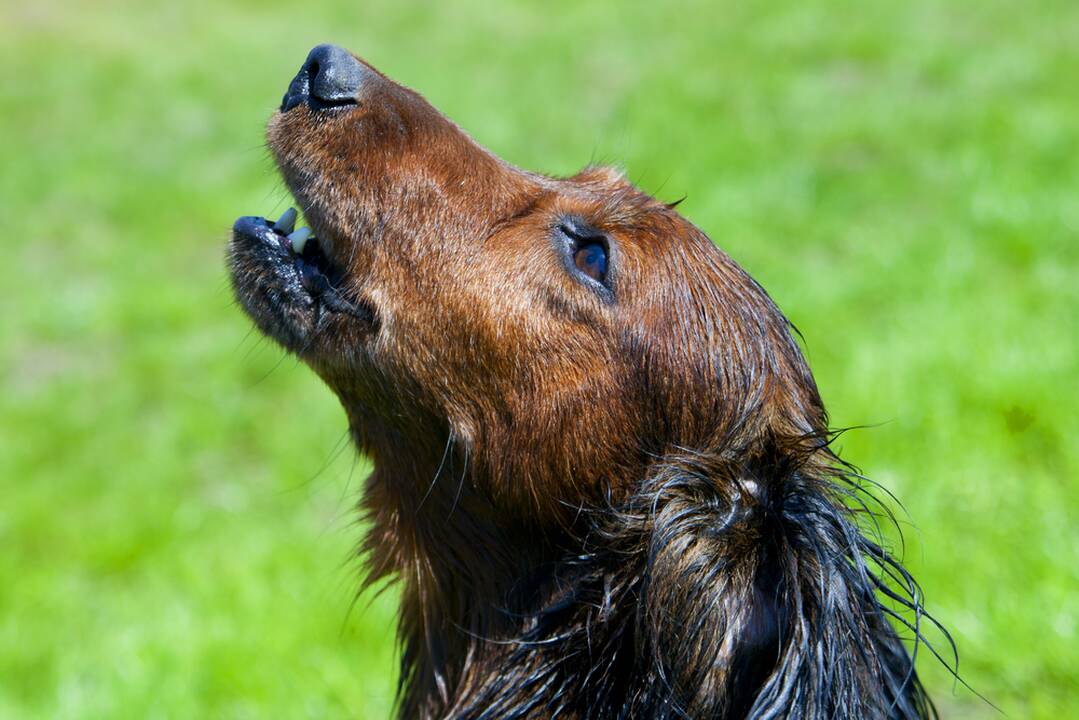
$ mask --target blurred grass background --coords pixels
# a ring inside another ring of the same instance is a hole
[[[643,188],[672,200],[763,283],[806,336],[808,354],[837,425],[876,425],[844,436],[844,454],[904,500],[909,516],[907,563],[924,585],[930,608],[956,635],[963,677],[1013,718],[1079,717],[1079,359],[1079,4],[1070,1],[869,3],[850,0],[654,3],[466,3],[75,0],[14,4],[0,8],[0,208],[8,224],[0,345],[0,718],[297,717],[389,717],[394,677],[392,593],[351,606],[358,570],[350,555],[360,532],[350,511],[365,470],[345,442],[343,412],[311,374],[254,334],[232,302],[223,269],[223,245],[235,215],[280,213],[290,202],[262,145],[262,126],[311,46],[329,40],[356,50],[394,78],[419,90],[492,150],[527,168],[563,175],[590,161],[621,163]],[[994,717],[995,713],[923,655],[919,665],[946,717]]]

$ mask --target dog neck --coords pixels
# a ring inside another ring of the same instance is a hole
[[[393,445],[395,449],[372,447],[369,436],[363,450],[372,457],[375,467],[368,479],[362,505],[370,527],[364,544],[369,584],[385,577],[399,582],[401,605],[398,633],[401,649],[400,718],[442,717],[489,681],[488,675],[527,631],[526,625],[543,605],[550,591],[536,583],[557,560],[555,548],[567,545],[565,529],[530,526],[521,519],[505,517],[480,490],[469,460],[448,443]]]

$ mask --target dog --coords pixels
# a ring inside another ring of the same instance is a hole
[[[893,622],[910,634],[917,649],[926,617],[917,583],[860,519],[880,516],[862,478],[833,452],[825,407],[788,322],[761,286],[670,205],[653,198],[608,167],[588,167],[572,177],[554,178],[514,168],[480,146],[421,97],[342,48],[322,44],[311,51],[268,124],[268,148],[311,228],[296,228],[293,209],[276,221],[250,216],[236,220],[227,255],[236,299],[260,330],[311,367],[341,399],[356,447],[373,461],[360,504],[368,526],[363,548],[369,582],[391,577],[400,585],[400,718],[924,718],[936,713]]]

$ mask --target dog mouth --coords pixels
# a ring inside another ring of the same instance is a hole
[[[345,268],[330,257],[313,231],[307,227],[294,227],[299,213],[293,208],[288,208],[275,223],[261,216],[245,216],[238,219],[233,228],[235,239],[260,249],[258,255],[280,273],[289,273],[290,265],[293,283],[321,308],[333,313],[347,314],[371,322],[374,313],[367,304],[350,299],[346,286],[347,274]]]

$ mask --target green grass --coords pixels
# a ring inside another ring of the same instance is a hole
[[[310,46],[328,40],[350,46],[392,76],[420,90],[482,142],[516,164],[565,174],[592,160],[621,164],[642,187],[671,200],[687,194],[682,209],[765,285],[807,337],[807,350],[836,425],[875,425],[844,436],[844,454],[902,498],[909,514],[907,562],[924,586],[930,608],[956,635],[964,678],[1013,718],[1079,717],[1079,85],[1079,4],[1072,2],[699,2],[661,9],[658,3],[411,4],[397,1],[177,3],[48,0],[0,10],[0,207],[8,224],[0,346],[0,718],[389,716],[394,678],[392,593],[351,606],[358,573],[351,551],[360,535],[350,511],[365,467],[344,444],[344,414],[311,374],[254,334],[231,300],[223,269],[223,244],[235,215],[278,213],[290,203],[262,146],[262,126]],[[996,717],[925,655],[919,665],[948,717]]]

